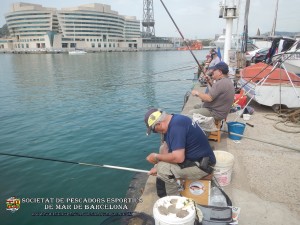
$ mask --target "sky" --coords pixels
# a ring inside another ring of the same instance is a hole
[[[226,21],[219,18],[219,0],[163,0],[164,3],[186,39],[211,39],[215,37],[215,34],[221,34],[226,26]],[[72,7],[84,4],[93,3],[101,3],[110,5],[112,10],[116,11],[121,15],[136,16],[138,20],[143,20],[143,0],[24,0],[21,2],[40,4],[45,7],[53,7],[58,9]],[[250,0],[250,9],[248,21],[249,31],[249,35],[255,35],[258,29],[263,33],[271,31],[275,13],[276,0]],[[276,31],[300,32],[300,0],[279,0]],[[155,32],[156,36],[163,37],[181,37],[159,0],[153,0],[154,8]],[[241,34],[243,30],[244,20],[244,12],[246,0],[240,0],[240,17],[234,21],[233,33]],[[9,11],[12,4],[19,1],[11,0],[1,0],[0,15],[0,28],[5,24],[5,14]]]

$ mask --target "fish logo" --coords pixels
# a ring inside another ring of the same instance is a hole
[[[11,197],[7,199],[6,200],[6,210],[8,210],[12,212],[13,213],[19,210],[21,201],[19,201],[21,200],[15,197]]]

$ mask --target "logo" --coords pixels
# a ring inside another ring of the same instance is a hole
[[[21,201],[19,201],[21,200],[15,197],[11,197],[7,199],[6,200],[6,210],[8,210],[12,212],[13,213],[17,211],[18,209],[19,211]]]

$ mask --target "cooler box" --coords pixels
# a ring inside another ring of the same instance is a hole
[[[243,94],[235,94],[234,100],[234,104],[235,103],[241,106],[241,108],[244,108],[247,102],[247,96],[243,96]]]

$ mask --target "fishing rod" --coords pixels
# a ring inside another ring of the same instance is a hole
[[[49,161],[65,163],[72,164],[87,166],[97,167],[104,168],[114,169],[121,170],[129,171],[143,173],[147,173],[147,175],[149,171],[145,170],[138,169],[125,167],[116,166],[100,164],[96,164],[79,162],[64,160],[50,158],[42,157],[30,156],[26,155],[16,154],[6,153],[0,152],[0,155],[23,158],[33,159]]]
[[[172,21],[176,28],[183,40],[190,53],[191,53],[198,66],[198,67],[201,71],[203,73],[204,77],[209,85],[212,86],[212,85],[209,79],[208,78],[208,77],[204,71],[202,66],[200,64],[190,47],[185,40],[184,36],[183,35],[173,18],[167,8],[162,0],[160,0],[160,1],[165,9],[167,13]]]

